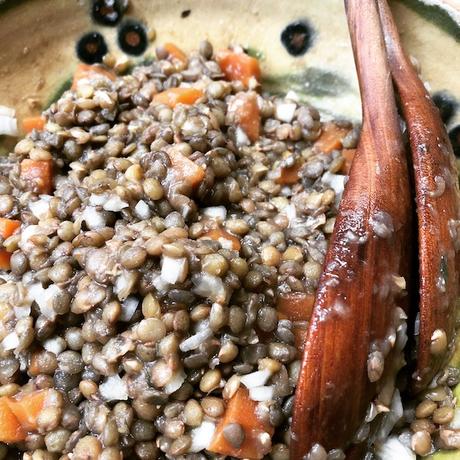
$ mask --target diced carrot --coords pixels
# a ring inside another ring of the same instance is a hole
[[[238,80],[247,86],[252,77],[259,81],[261,74],[261,72],[258,60],[244,53],[238,53],[227,50],[219,51],[216,58],[226,78],[231,81],[234,80]]]
[[[343,156],[345,160],[343,164],[340,172],[341,172],[348,175],[353,161],[354,156],[356,152],[356,149],[343,149],[342,152],[342,156]]]
[[[282,294],[278,297],[277,308],[278,314],[280,319],[288,319],[291,321],[309,321],[310,319],[315,299],[315,295],[306,293],[296,292],[294,293]]]
[[[155,94],[153,98],[154,102],[163,104],[167,105],[173,109],[177,104],[182,103],[180,104],[190,105],[194,104],[197,100],[203,96],[203,92],[199,89],[193,88],[185,88],[180,87],[176,88],[171,88],[159,93]]]
[[[185,63],[188,59],[187,60],[187,55],[178,47],[175,44],[171,43],[165,43],[164,46],[170,57],[172,57],[177,59]]]
[[[263,433],[268,433],[271,437],[274,431],[273,427],[266,421],[264,421],[257,417],[257,403],[249,398],[249,393],[246,388],[240,387],[233,397],[229,400],[223,417],[218,424],[212,441],[208,449],[209,451],[220,454],[240,458],[257,459],[261,459],[271,450],[261,444],[259,436]],[[238,423],[243,428],[245,435],[244,441],[240,447],[236,448],[227,441],[223,433],[224,427],[231,423]]]
[[[0,441],[6,443],[13,443],[22,441],[26,438],[26,433],[20,424],[18,420],[9,407],[6,397],[0,397]]]
[[[174,182],[183,182],[188,184],[193,188],[200,184],[203,179],[205,175],[204,169],[182,154],[173,150],[169,151],[169,156],[171,163],[173,169],[169,172],[172,174]]]
[[[116,74],[111,70],[107,68],[103,67],[99,65],[88,65],[82,63],[78,65],[74,74],[71,89],[75,90],[77,86],[79,81],[83,79],[89,79],[94,77],[98,75],[103,76],[107,78],[113,82],[116,78]]]
[[[0,218],[0,236],[4,239],[8,238],[9,237],[20,227],[21,223],[20,221],[11,219],[4,218]]]
[[[296,348],[301,352],[303,350],[307,327],[306,322],[310,320],[315,299],[315,295],[311,294],[297,292],[297,293],[282,294],[278,297],[277,308],[279,319],[287,319],[293,322],[292,331],[294,335]]]
[[[52,160],[38,160],[24,159],[21,163],[21,171],[20,176],[30,190],[40,194],[47,194],[51,193],[53,185],[52,169],[53,165]]]
[[[29,431],[35,431],[37,428],[37,417],[43,409],[48,392],[47,390],[38,390],[22,395],[21,394],[6,399],[7,404],[14,415],[17,419],[24,430]]]
[[[291,185],[297,183],[299,180],[299,171],[301,167],[301,163],[297,163],[292,166],[287,168],[281,168],[280,175],[279,177],[275,179],[275,182],[282,185]]]
[[[0,270],[10,270],[10,265],[11,253],[7,251],[4,249],[0,249]]]
[[[45,124],[46,122],[43,116],[34,116],[32,117],[28,117],[23,119],[22,124],[23,131],[26,133],[29,133],[35,129],[39,131],[44,129]]]
[[[231,113],[234,119],[234,123],[242,128],[250,140],[254,142],[259,138],[260,130],[260,120],[261,120],[259,107],[257,101],[257,96],[255,92],[248,92],[237,94],[229,107],[229,113]]]
[[[313,148],[316,152],[317,151],[325,153],[329,153],[334,150],[342,148],[342,141],[345,135],[349,132],[350,128],[341,127],[334,123],[330,122],[323,125],[322,132],[319,137],[315,142]]]
[[[241,244],[239,239],[234,235],[221,228],[217,228],[209,231],[203,235],[204,238],[208,238],[216,241],[220,241],[221,239],[226,240],[231,244],[233,250],[239,251],[241,248]]]

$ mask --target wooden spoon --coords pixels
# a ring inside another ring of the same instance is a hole
[[[402,142],[394,94],[379,22],[379,14],[374,0],[347,0],[346,7],[360,86],[363,109],[363,126],[360,140],[340,206],[325,263],[307,336],[292,422],[291,459],[316,458],[313,453],[319,449],[318,444],[327,451],[336,448],[346,450],[363,421],[369,404],[388,383],[384,371],[392,366],[395,330],[404,318],[399,297],[409,271],[411,234],[411,204],[406,156]]]
[[[401,102],[401,107],[409,133],[414,173],[418,222],[418,241],[420,289],[419,309],[420,309],[417,363],[413,387],[417,392],[427,386],[446,361],[449,355],[448,350],[454,349],[455,305],[459,295],[460,245],[460,203],[458,183],[458,177],[453,150],[438,110],[431,100],[427,91],[409,59],[402,48],[396,26],[386,0],[379,0],[379,9],[390,68]]]

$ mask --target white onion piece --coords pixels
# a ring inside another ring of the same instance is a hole
[[[163,389],[166,394],[171,394],[178,390],[182,385],[185,382],[186,376],[185,372],[181,369],[175,373],[169,382],[165,385],[164,389]]]
[[[13,308],[15,315],[16,318],[18,319],[30,316],[31,308],[30,306],[17,306],[13,307]]]
[[[396,436],[389,437],[384,443],[376,447],[376,452],[378,460],[416,460],[416,456],[414,452],[410,449],[405,446],[401,442]]]
[[[0,135],[14,136],[18,136],[19,132],[17,126],[17,122],[16,118],[11,117],[2,115],[0,115]]]
[[[33,201],[29,203],[29,208],[32,213],[36,218],[40,220],[44,220],[49,218],[53,216],[51,216],[49,200],[51,197],[47,195],[43,195],[39,200]]]
[[[295,205],[291,203],[290,205],[285,206],[283,210],[290,223],[294,223],[297,218],[297,213]]]
[[[337,205],[340,201],[345,187],[347,176],[343,175],[333,174],[328,171],[322,176],[321,181],[324,184],[328,186],[335,191],[336,195],[335,204]]]
[[[136,205],[134,209],[135,212],[138,217],[144,220],[148,219],[152,216],[150,209],[148,205],[145,201],[141,200],[140,200]]]
[[[52,309],[53,298],[59,294],[61,290],[57,285],[51,284],[48,288],[44,289],[40,283],[37,283],[29,287],[29,291],[31,296],[36,303],[39,307],[41,313],[50,320],[54,320],[56,316],[56,312]]]
[[[59,337],[55,337],[47,339],[43,343],[43,347],[45,350],[55,354],[56,356],[63,352],[66,349],[67,345],[66,341],[63,338]]]
[[[275,105],[275,115],[277,119],[287,123],[290,123],[292,120],[297,107],[295,103],[291,102],[280,102]]]
[[[249,396],[251,400],[260,402],[272,400],[274,395],[274,390],[273,386],[257,386],[259,387],[254,387],[249,389]]]
[[[456,429],[460,429],[460,407],[456,407],[455,410],[454,414],[454,418],[452,420],[449,425],[450,428]]]
[[[181,342],[179,347],[182,352],[185,352],[193,350],[197,348],[205,341],[213,335],[213,331],[209,328],[207,328],[193,335]]]
[[[208,448],[212,442],[215,430],[215,424],[208,421],[204,421],[200,426],[190,431],[190,435],[192,439],[192,443],[189,452],[196,453]]]
[[[240,127],[238,126],[235,131],[236,137],[236,142],[238,147],[246,146],[250,145],[250,142],[248,137],[244,130]]]
[[[174,258],[167,256],[163,256],[162,261],[161,277],[164,281],[168,283],[173,284],[184,282],[187,276],[188,272],[188,262],[186,258]]]
[[[16,349],[19,344],[19,338],[16,332],[12,332],[6,336],[2,341],[2,346],[4,350],[12,350]]]
[[[0,116],[4,116],[12,118],[16,117],[15,116],[15,109],[11,108],[6,106],[0,105]]]
[[[219,303],[223,305],[227,303],[229,294],[227,287],[224,284],[221,278],[205,273],[201,273],[193,276],[192,281],[195,286],[193,292],[203,297],[208,297],[211,301]]]
[[[247,374],[241,377],[240,381],[249,389],[262,386],[268,381],[272,374],[270,370],[266,369]]]
[[[105,381],[99,386],[99,391],[101,396],[107,401],[124,400],[128,400],[128,391],[126,382],[122,380],[118,374],[111,376],[107,377]]]
[[[91,206],[102,206],[108,199],[108,195],[106,194],[102,194],[96,195],[98,194],[93,194],[89,197],[89,201],[88,201]]]
[[[91,230],[102,228],[106,226],[106,219],[104,213],[98,211],[95,207],[91,206],[87,206],[84,210],[82,214],[83,219]]]
[[[291,90],[289,90],[285,97],[286,101],[287,100],[298,102],[299,101],[299,97],[297,93],[295,91]]]
[[[108,210],[106,211],[118,212],[127,207],[129,207],[129,204],[125,201],[121,200],[121,198],[117,195],[112,195],[103,205],[103,209]]]
[[[227,215],[227,209],[223,206],[215,206],[211,207],[203,208],[203,214],[207,216],[208,217],[213,218],[221,222],[225,220]]]
[[[139,304],[139,300],[135,297],[134,296],[130,296],[124,300],[121,305],[121,314],[119,318],[120,321],[127,322],[131,320]]]

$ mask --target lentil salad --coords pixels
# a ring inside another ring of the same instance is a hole
[[[201,43],[200,50],[188,57],[172,46],[161,47],[153,64],[135,67],[129,75],[117,76],[109,70],[83,66],[72,88],[44,113],[44,124],[18,143],[9,157],[1,160],[0,193],[1,262],[0,291],[0,413],[10,421],[11,432],[3,433],[0,457],[6,458],[17,449],[28,459],[213,458],[289,458],[289,424],[305,332],[335,215],[360,129],[345,121],[321,122],[319,112],[290,94],[283,98],[264,93],[260,86],[258,64],[238,48],[216,55],[208,42]],[[454,401],[450,387],[458,382],[458,374],[449,368],[441,385],[445,398],[426,398],[411,417],[421,426],[408,442],[416,452],[432,445],[426,423],[445,425],[454,418]],[[312,459],[345,459],[343,452],[322,452],[320,446]]]

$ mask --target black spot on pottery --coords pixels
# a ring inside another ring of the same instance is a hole
[[[432,96],[433,101],[438,108],[442,119],[445,124],[448,124],[451,119],[455,113],[457,108],[457,103],[454,97],[446,91],[439,91]]]
[[[107,54],[108,48],[104,38],[99,32],[90,32],[83,35],[78,41],[76,45],[76,52],[79,59],[85,63],[89,64],[100,63],[104,55]]]
[[[120,47],[125,53],[138,56],[142,54],[146,49],[148,45],[148,40],[146,30],[143,24],[134,20],[128,20],[119,25],[118,36],[118,43]]]
[[[312,26],[305,20],[291,22],[282,32],[280,38],[283,45],[289,53],[294,56],[300,56],[306,53],[306,51],[312,46],[314,32]]]
[[[185,10],[184,9],[181,13],[181,18],[186,18],[191,15],[191,10],[189,9]]]
[[[127,7],[127,0],[93,0],[91,8],[91,14],[94,21],[100,24],[107,26],[113,26],[117,24],[121,19]]]

